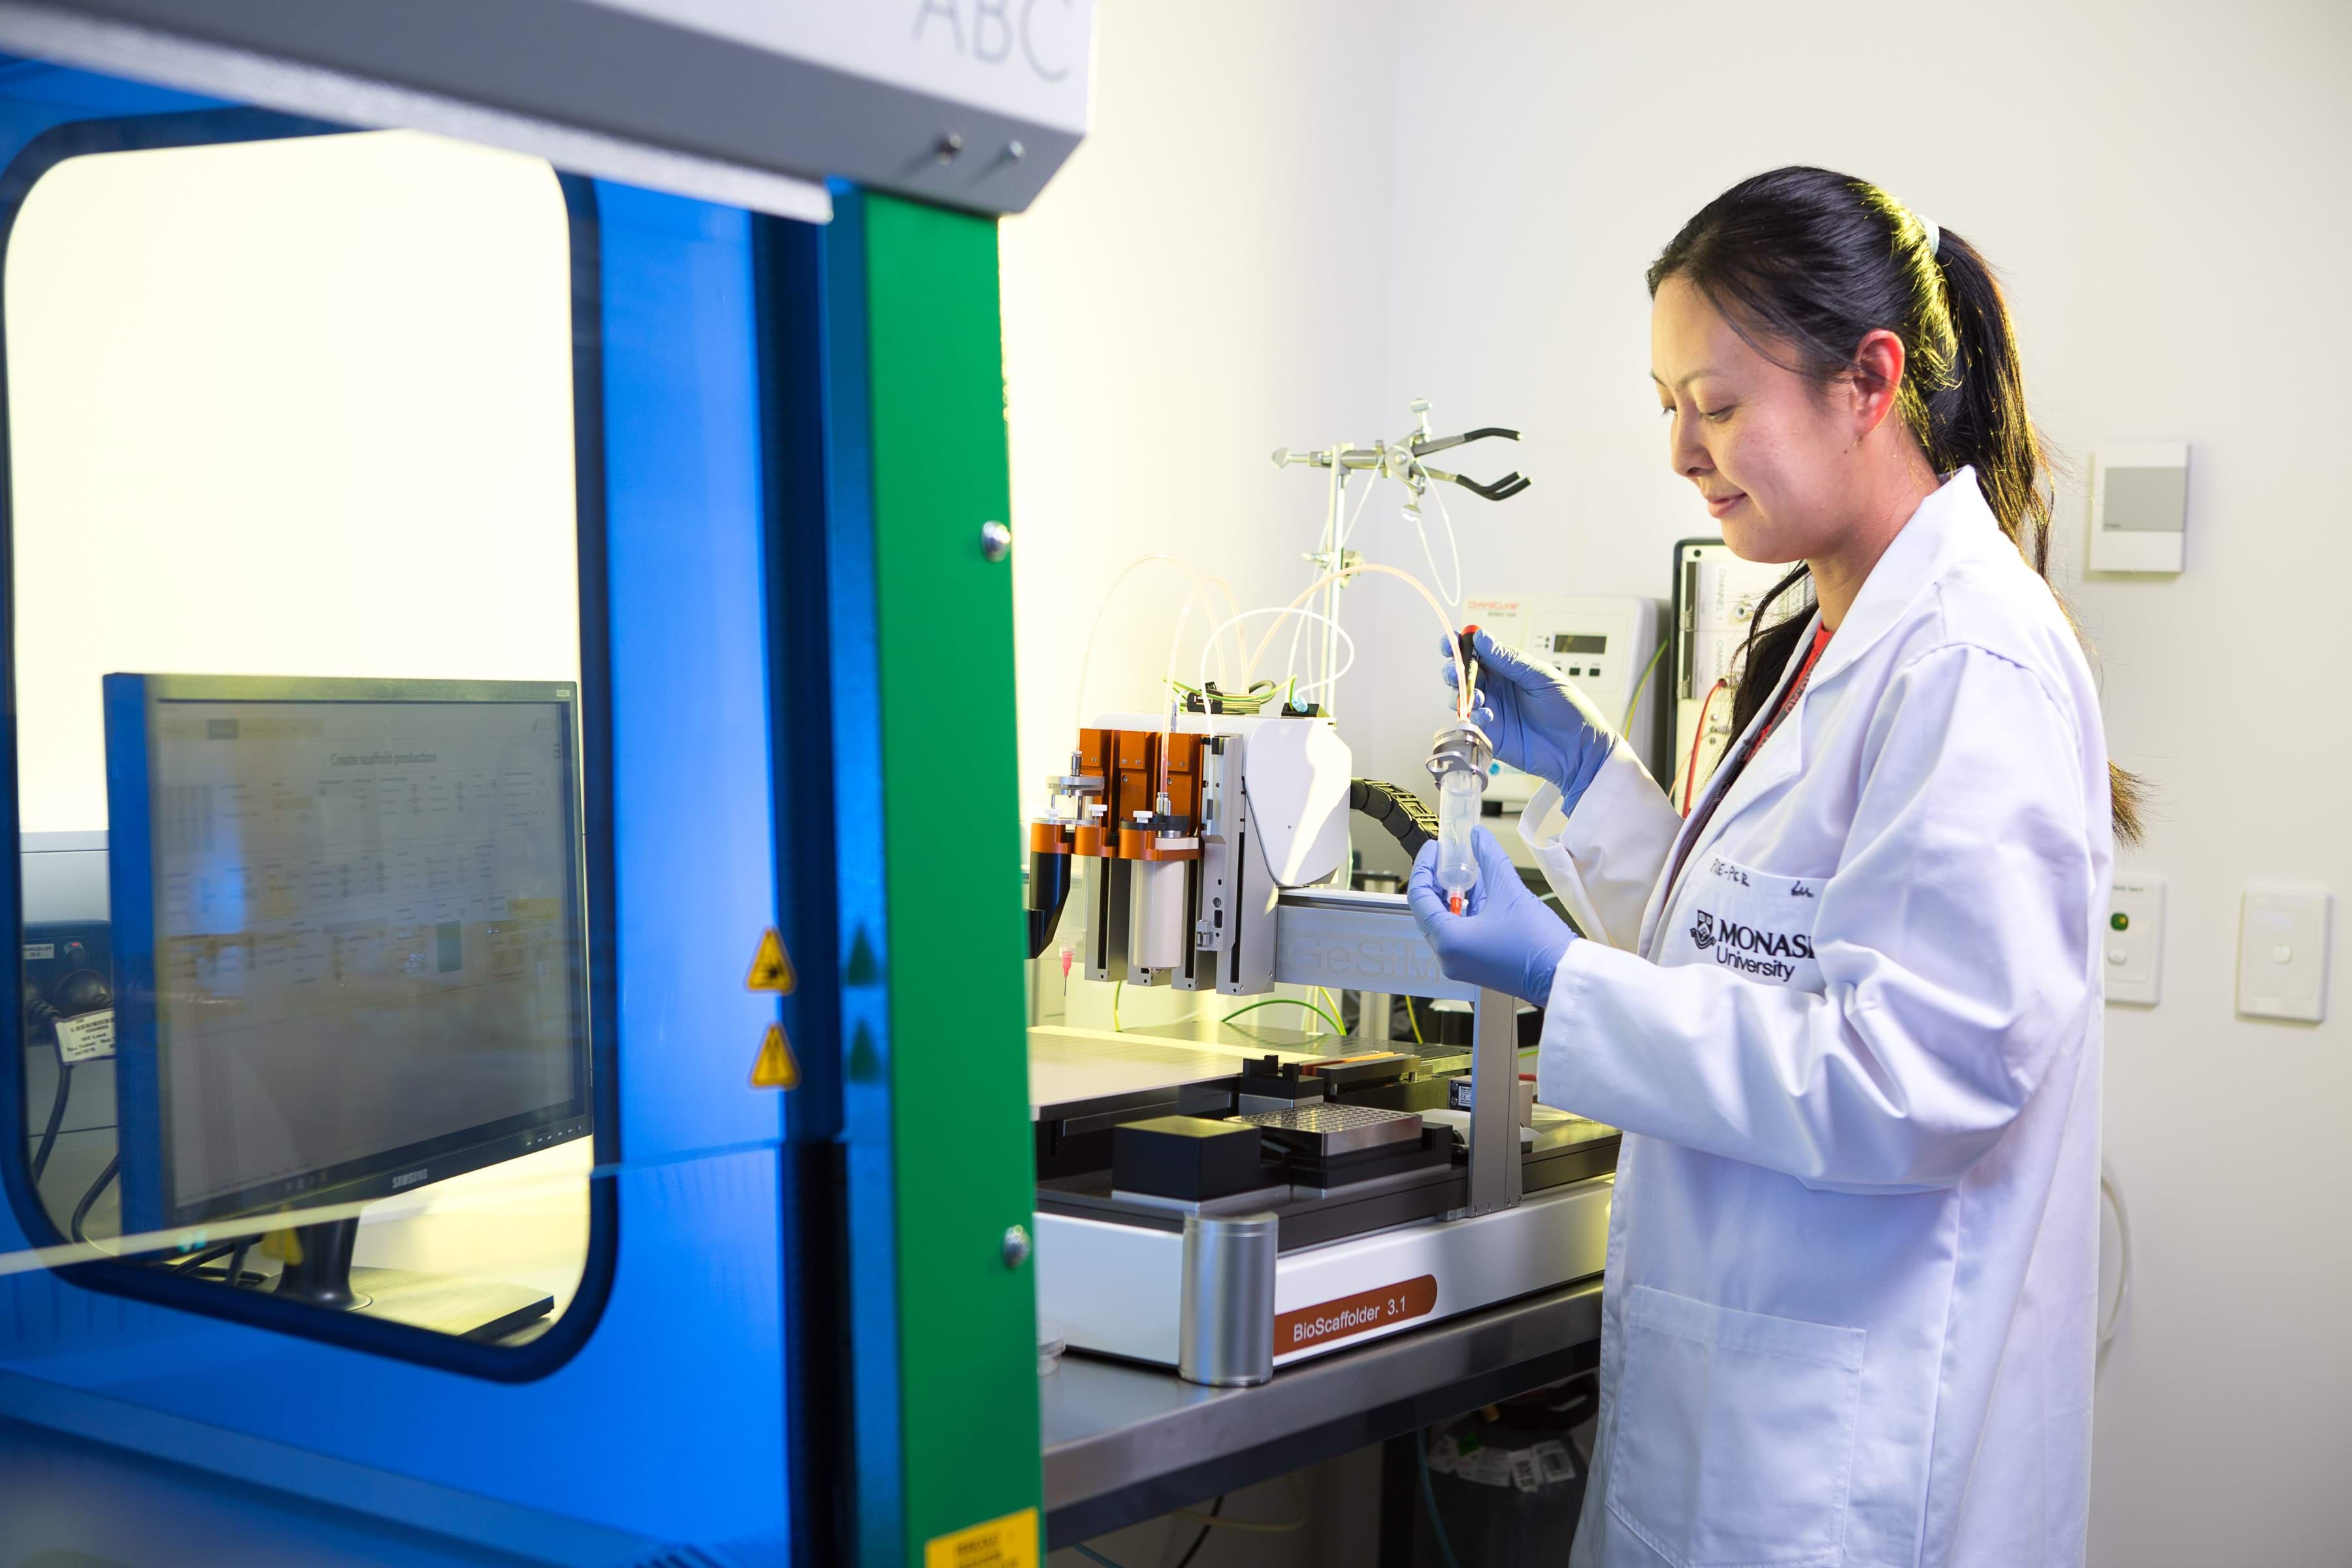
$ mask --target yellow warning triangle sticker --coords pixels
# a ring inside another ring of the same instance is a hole
[[[794,989],[795,976],[779,932],[774,927],[770,927],[763,933],[747,977],[746,987],[752,991],[789,994]]]
[[[752,1088],[794,1089],[800,1080],[800,1070],[781,1023],[770,1023],[750,1079]]]

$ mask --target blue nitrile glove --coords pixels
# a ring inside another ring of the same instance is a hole
[[[1473,832],[1480,879],[1470,890],[1463,915],[1450,913],[1445,893],[1435,882],[1436,841],[1426,843],[1417,856],[1406,889],[1410,908],[1448,978],[1510,994],[1539,1006],[1548,1002],[1558,963],[1576,936],[1562,918],[1526,888],[1517,868],[1492,833],[1481,826]]]
[[[1473,638],[1481,673],[1472,719],[1485,731],[1499,761],[1555,784],[1561,792],[1563,811],[1571,811],[1610,753],[1615,739],[1608,722],[1558,671],[1496,643],[1482,629]],[[1444,681],[1451,690],[1456,687],[1451,638],[1441,642]]]

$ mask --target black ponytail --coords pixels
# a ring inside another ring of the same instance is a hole
[[[1938,474],[1970,466],[1995,520],[2037,573],[2047,576],[2052,514],[2048,458],[2028,414],[2015,341],[2002,293],[1980,253],[1950,230],[1934,231],[1891,195],[1866,182],[1818,168],[1790,166],[1749,178],[1712,201],[1684,226],[1646,274],[1651,295],[1670,277],[1685,278],[1766,359],[1822,381],[1867,374],[1853,355],[1864,336],[1879,329],[1895,333],[1906,351],[1896,408]],[[1740,732],[1776,688],[1801,637],[1811,598],[1809,570],[1801,564],[1759,605],[1735,677],[1731,721]],[[2126,843],[2140,838],[2141,781],[2110,763],[2114,831]]]

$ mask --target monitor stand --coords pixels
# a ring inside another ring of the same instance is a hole
[[[274,1292],[280,1297],[332,1310],[348,1310],[467,1339],[495,1342],[531,1324],[552,1310],[552,1298],[542,1292],[513,1284],[392,1269],[352,1267],[359,1221],[354,1217],[293,1227],[300,1259],[285,1267]]]

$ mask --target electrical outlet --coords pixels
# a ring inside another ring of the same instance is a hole
[[[2238,965],[2238,1011],[2244,1016],[2314,1023],[2325,1020],[2333,895],[2324,891],[2273,886],[2256,886],[2247,889],[2242,902]]]

